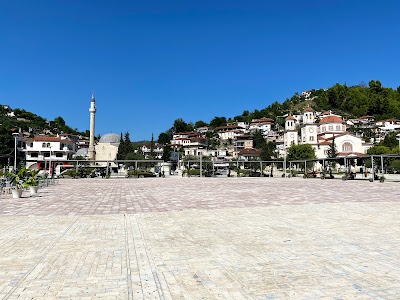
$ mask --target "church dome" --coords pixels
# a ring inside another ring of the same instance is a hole
[[[99,143],[114,143],[119,144],[120,142],[120,135],[113,133],[107,133],[100,138]]]

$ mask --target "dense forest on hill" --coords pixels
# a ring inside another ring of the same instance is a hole
[[[327,89],[311,90],[310,96],[306,97],[295,93],[291,98],[287,99],[282,103],[276,102],[261,110],[256,110],[252,112],[244,111],[242,115],[236,116],[231,120],[236,121],[244,121],[249,122],[253,119],[258,119],[264,117],[268,117],[274,119],[278,116],[288,113],[295,113],[300,112],[305,106],[309,106],[319,111],[332,110],[349,118],[356,118],[365,115],[369,115],[373,116],[377,119],[400,118],[400,86],[396,89],[382,87],[380,80],[371,80],[368,85],[361,83],[359,85],[351,86],[337,83],[333,86]]]

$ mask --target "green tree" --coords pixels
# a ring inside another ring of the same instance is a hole
[[[55,117],[54,121],[53,121],[56,127],[64,127],[66,124],[64,119],[60,116],[56,118]]]
[[[398,133],[394,131],[392,131],[387,134],[381,144],[389,148],[396,148],[398,146],[399,142],[397,138],[397,135]]]
[[[209,125],[205,122],[201,120],[200,120],[196,122],[194,127],[197,128],[208,126]]]
[[[187,132],[193,131],[193,125],[191,124],[186,123],[182,118],[179,118],[175,120],[173,126],[173,131],[174,133]]]
[[[14,138],[10,132],[4,127],[0,125],[0,161],[2,165],[6,165],[7,164],[9,159],[14,155]]]
[[[276,146],[274,142],[269,141],[269,142],[264,143],[261,148],[261,152],[260,157],[261,160],[266,161],[272,160],[273,159],[271,158],[275,156]]]
[[[162,159],[164,161],[170,161],[170,160],[172,149],[169,145],[165,145],[163,150],[163,154]]]
[[[127,153],[124,158],[126,160],[143,160],[145,159],[143,155],[144,154],[142,154],[138,152],[129,152],[131,153]],[[128,162],[125,164],[127,168],[128,167],[135,166],[135,163],[133,162]],[[139,162],[138,167],[140,167],[144,164],[140,163]]]
[[[335,142],[335,138],[333,138],[331,144],[330,144],[328,149],[327,152],[327,157],[330,158],[336,158],[338,155],[338,153]]]
[[[158,143],[162,144],[164,145],[169,144],[172,139],[172,133],[168,131],[160,133],[158,139]]]
[[[390,154],[391,153],[391,149],[389,147],[381,145],[375,145],[367,150],[367,154],[372,155]]]
[[[130,140],[130,136],[129,132],[126,132],[123,139],[122,134],[122,132],[120,138],[120,143],[118,149],[117,155],[117,159],[121,160],[126,159],[126,155],[129,153],[133,153],[134,152],[134,148],[132,143]]]
[[[225,117],[215,117],[211,120],[210,125],[210,127],[214,128],[222,126],[226,126],[227,122],[227,121]]]
[[[297,144],[299,145],[292,144],[287,150],[287,159],[290,160],[299,160],[316,159],[315,150],[310,144]]]
[[[265,139],[264,138],[263,134],[261,130],[256,130],[253,134],[253,147],[259,149],[261,149],[266,143]]]

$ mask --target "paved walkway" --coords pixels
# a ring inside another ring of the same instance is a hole
[[[152,178],[148,179],[102,179],[60,180],[60,184],[41,190],[37,196],[11,200],[9,194],[0,197],[0,299],[334,299],[400,299],[400,183],[389,183],[291,178]]]

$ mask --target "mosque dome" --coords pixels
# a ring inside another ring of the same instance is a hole
[[[75,154],[75,156],[82,156],[84,157],[88,155],[88,148],[80,148],[80,150],[79,148]]]
[[[120,135],[119,135],[115,133],[107,133],[100,138],[99,143],[114,143],[119,144],[120,142]]]

